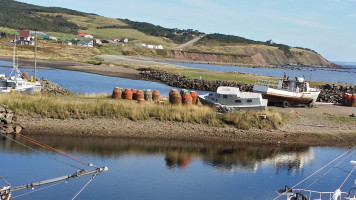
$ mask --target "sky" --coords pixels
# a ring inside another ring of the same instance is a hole
[[[250,39],[261,41],[266,41],[270,39],[277,43],[287,44],[291,46],[309,48],[315,50],[325,58],[332,61],[356,62],[356,0],[128,0],[102,0],[98,1],[94,0],[19,0],[23,2],[44,6],[53,6],[67,8],[84,12],[97,14],[108,17],[117,18],[125,18],[136,21],[147,22],[169,28],[191,29],[198,30],[205,33],[219,33],[240,36]]]

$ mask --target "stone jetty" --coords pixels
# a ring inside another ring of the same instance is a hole
[[[7,135],[12,135],[13,137],[13,132],[15,132],[20,133],[23,128],[21,125],[17,123],[17,116],[14,114],[12,110],[8,109],[7,109],[5,105],[0,105],[0,139],[6,139]]]
[[[42,93],[52,94],[56,94],[65,95],[72,94],[72,92],[71,92],[48,80],[43,78],[42,78],[38,80],[40,82],[42,87],[41,92]]]

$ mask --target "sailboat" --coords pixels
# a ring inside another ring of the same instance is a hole
[[[6,73],[0,74],[0,93],[21,92],[32,93],[41,91],[41,85],[39,81],[33,80],[29,81],[23,77],[19,69],[18,62],[16,62],[16,40],[15,38],[14,47],[14,51],[12,67],[11,73],[7,76],[4,74]]]

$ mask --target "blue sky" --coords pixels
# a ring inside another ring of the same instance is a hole
[[[316,51],[329,60],[334,61],[341,61],[356,62],[356,0],[248,0],[144,0],[132,0],[128,1],[118,0],[99,0],[101,1],[87,0],[20,0],[23,2],[45,6],[54,6],[68,8],[115,18],[126,18],[137,21],[144,21],[170,28],[180,28],[184,29],[191,28],[207,33],[220,33],[240,36],[255,40],[264,41],[271,39],[276,42],[294,46],[310,48]]]

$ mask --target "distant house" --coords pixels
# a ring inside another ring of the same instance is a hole
[[[19,45],[34,45],[34,41],[32,40],[35,38],[30,35],[30,30],[22,30],[19,32],[19,36],[13,37],[11,41],[13,44],[16,40],[16,44]]]
[[[51,40],[53,40],[57,41],[57,37],[53,36],[49,36],[50,41]]]
[[[118,41],[121,43],[128,43],[129,42],[128,38],[122,38]]]
[[[162,45],[158,45],[157,44],[156,49],[164,49]]]
[[[152,49],[156,48],[155,47],[154,45],[147,45],[147,48]]]
[[[270,39],[271,40],[266,41],[266,43],[271,45],[275,43]]]
[[[80,37],[91,38],[95,38],[91,35],[87,34],[78,34],[76,35]]]
[[[70,46],[74,44],[70,41],[63,41],[62,44],[65,45],[69,45]]]
[[[77,44],[77,46],[88,47],[93,47],[94,42],[92,41],[94,40],[79,40]]]

